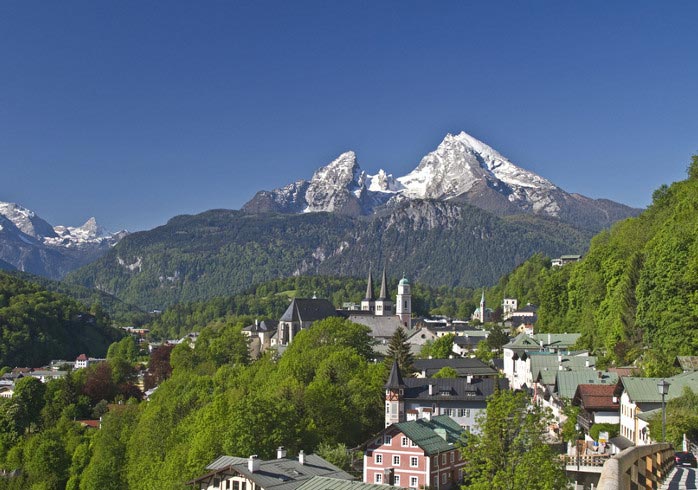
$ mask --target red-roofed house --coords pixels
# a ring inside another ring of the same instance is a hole
[[[620,413],[619,415],[620,403],[618,397],[613,394],[617,385],[611,384],[579,384],[572,401],[572,404],[580,407],[580,412],[578,418],[578,422],[581,428],[588,434],[590,427],[594,424],[604,423],[613,424],[619,424],[620,420]]]

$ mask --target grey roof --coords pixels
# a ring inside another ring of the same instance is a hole
[[[478,376],[496,376],[497,372],[492,368],[478,359],[472,358],[456,358],[452,359],[416,359],[413,363],[413,370],[420,372],[425,371],[426,377],[431,377],[444,367],[450,367],[456,370],[459,377],[464,377],[469,375]]]
[[[403,327],[400,317],[392,315],[384,316],[378,316],[370,314],[361,314],[357,312],[349,312],[348,319],[352,322],[357,323],[369,327],[371,330],[370,335],[375,338],[390,338],[399,327]]]
[[[558,371],[564,371],[594,370],[596,362],[596,357],[592,356],[577,356],[563,355],[547,352],[534,352],[529,352],[530,358],[530,369],[533,381],[539,380],[544,384],[551,385],[555,383]]]
[[[447,401],[451,400],[456,401],[484,401],[493,394],[496,388],[503,389],[508,389],[508,382],[506,379],[484,378],[472,379],[470,384],[466,378],[408,378],[404,380],[406,387],[403,398],[407,401],[413,400],[428,401]],[[429,384],[434,386],[433,391],[434,395],[429,395]]]
[[[274,321],[266,320],[248,326],[242,329],[244,331],[248,331],[253,333],[264,332],[273,332],[278,330],[278,322]]]
[[[480,333],[474,334],[461,335],[454,337],[453,342],[455,345],[476,347],[482,341],[486,341],[487,337],[487,334],[478,332]]]
[[[332,303],[324,299],[314,299],[294,298],[279,321],[290,322],[311,322],[321,320],[329,317],[338,316],[337,312]]]
[[[223,455],[206,467],[210,470],[222,470],[226,469],[236,472],[254,482],[258,486],[265,490],[271,489],[278,490],[294,490],[307,481],[316,476],[323,476],[348,480],[353,480],[352,476],[315,454],[307,454],[305,458],[305,463],[301,464],[297,458],[285,458],[269,460],[259,462],[259,470],[253,473],[248,470],[248,458],[239,458]]]
[[[682,371],[698,371],[698,356],[676,356],[675,366],[681,367]]]
[[[384,490],[386,489],[385,485],[365,483],[357,481],[350,481],[341,479],[316,476],[307,481],[300,486],[297,490]],[[395,489],[404,490],[404,487],[389,487]]]

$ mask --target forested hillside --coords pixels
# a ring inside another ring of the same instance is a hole
[[[540,305],[539,328],[543,331],[582,332],[581,346],[593,349],[608,362],[623,364],[640,359],[647,374],[664,374],[669,370],[675,355],[698,355],[698,156],[694,156],[688,170],[688,179],[660,188],[654,193],[652,205],[638,217],[620,222],[593,238],[589,251],[581,262],[552,270],[540,256],[532,259],[501,282],[492,295],[520,296]]]
[[[77,357],[81,353],[96,356],[104,356],[109,345],[121,335],[119,331],[110,327],[108,318],[99,311],[90,311],[83,305],[61,294],[48,291],[39,286],[4,272],[0,272],[0,351],[0,366],[40,366],[47,363],[52,359],[61,358],[68,359]]]
[[[105,256],[68,276],[68,282],[107,292],[126,302],[146,310],[163,309],[175,303],[205,300],[215,297],[233,295],[265,281],[298,275],[365,276],[371,263],[377,268],[387,263],[390,276],[396,280],[404,272],[414,281],[426,284],[472,287],[490,284],[538,251],[551,255],[580,252],[586,249],[591,233],[577,230],[556,220],[525,215],[500,218],[465,203],[430,201],[410,201],[383,214],[370,217],[351,218],[329,213],[310,213],[298,215],[252,215],[237,211],[213,210],[194,216],[179,216],[156,229],[127,236]]]
[[[366,289],[366,278],[314,276],[301,276],[271,281],[253,287],[241,294],[227,297],[220,297],[205,301],[175,304],[156,316],[148,325],[152,338],[161,339],[179,338],[189,332],[199,330],[213,321],[242,316],[253,318],[278,320],[288,306],[292,297],[309,298],[313,296],[330,300],[339,309],[344,302],[358,303],[364,298]],[[435,287],[412,283],[412,310],[415,315],[443,314],[463,318],[468,317],[478,305],[479,297],[475,298],[479,293],[467,288],[439,286]],[[389,280],[388,288],[390,296],[394,296],[397,290],[397,279]]]

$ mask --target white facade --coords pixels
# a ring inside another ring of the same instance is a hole
[[[397,316],[400,317],[403,326],[410,328],[411,326],[411,319],[412,315],[411,310],[411,288],[407,279],[403,277],[398,284],[398,291],[396,299],[395,311]]]

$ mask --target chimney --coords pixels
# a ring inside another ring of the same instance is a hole
[[[588,367],[586,368],[590,367],[590,362],[588,358],[585,361],[585,367]]]
[[[473,378],[473,376],[471,375],[467,375],[466,379],[468,384],[472,384]]]
[[[260,461],[257,456],[258,455],[251,455],[248,460],[248,470],[252,473],[259,471],[260,467]]]
[[[548,334],[548,344],[549,346],[552,342],[551,334],[549,332]]]
[[[259,323],[258,319],[255,319],[255,326],[258,326],[259,324]]]
[[[562,354],[559,354],[558,357],[558,362],[561,363],[562,363],[563,359]]]
[[[305,464],[305,454],[303,450],[302,449],[299,453],[298,458],[300,464],[303,465]]]
[[[428,392],[430,396],[434,395],[434,384],[430,383],[429,382],[428,388],[429,386],[429,390]]]
[[[285,448],[283,446],[279,446],[277,449],[277,459],[281,459],[286,458],[287,453],[286,452]]]
[[[432,417],[432,413],[431,409],[427,408],[424,408],[422,412],[422,418],[425,420],[430,421]]]

